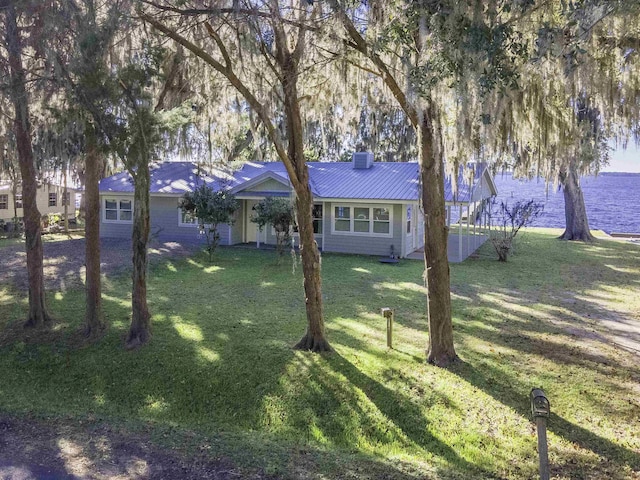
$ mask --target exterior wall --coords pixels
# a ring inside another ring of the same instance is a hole
[[[374,204],[343,202],[336,203],[326,202],[324,212],[324,251],[331,252],[389,256],[391,244],[393,245],[395,254],[400,256],[405,232],[405,218],[402,204]],[[334,210],[335,205],[356,206],[392,206],[391,231],[392,237],[381,237],[364,234],[344,233],[337,233],[333,232]]]
[[[479,182],[474,190],[473,194],[472,201],[480,201],[483,199],[492,197],[491,189],[485,173],[480,178]]]
[[[290,192],[291,188],[283,183],[279,182],[274,179],[270,178],[252,187],[246,189],[246,191],[257,192]]]
[[[39,211],[42,215],[53,214],[58,214],[62,215],[64,212],[64,206],[62,202],[64,187],[52,185],[44,185],[38,189],[36,200]],[[4,209],[0,209],[0,219],[7,221],[13,220],[14,214],[14,200],[10,186],[4,186],[0,188],[0,195],[7,195],[8,202],[8,208]],[[76,190],[68,188],[69,197],[68,218],[74,218],[76,209],[75,205],[76,199]],[[56,206],[49,206],[49,193],[56,193]],[[18,217],[21,218],[24,216],[24,210],[18,207],[17,212]],[[21,188],[19,188],[17,193],[21,193]]]
[[[204,243],[204,239],[199,234],[199,230],[197,224],[185,225],[179,225],[180,212],[178,208],[179,196],[169,196],[165,197],[151,196],[150,201],[150,221],[151,237],[164,241]],[[106,197],[134,199],[132,195],[120,194],[101,194],[101,220],[100,233],[101,237],[130,238],[132,233],[132,223],[106,221],[104,213],[104,202]],[[239,220],[232,226],[224,225],[219,226],[220,245],[227,245],[241,242],[242,236],[242,210],[236,214]]]

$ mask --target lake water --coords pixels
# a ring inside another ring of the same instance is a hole
[[[640,233],[640,173],[602,173],[596,177],[583,177],[581,180],[590,227],[608,232]],[[498,199],[511,203],[520,200],[528,200],[533,199],[544,204],[544,212],[535,222],[532,226],[565,228],[564,199],[562,191],[549,186],[548,193],[544,180],[521,180],[513,179],[511,174],[496,174],[495,181],[498,191]]]

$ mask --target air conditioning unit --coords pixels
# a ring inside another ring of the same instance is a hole
[[[372,152],[355,152],[352,157],[353,169],[369,169],[373,165],[374,157]]]

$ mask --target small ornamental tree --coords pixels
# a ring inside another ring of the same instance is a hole
[[[202,185],[192,192],[188,192],[180,199],[179,207],[184,213],[197,218],[200,226],[200,231],[205,234],[207,245],[206,249],[209,254],[210,262],[219,242],[220,236],[218,230],[218,226],[222,224],[232,225],[235,222],[233,217],[238,208],[238,204],[234,195],[223,189],[217,191],[206,185]]]
[[[513,241],[520,229],[531,224],[543,211],[543,204],[533,200],[525,201],[517,201],[510,207],[507,202],[502,201],[498,202],[494,199],[491,204],[490,212],[491,218],[491,222],[496,228],[492,230],[490,239],[496,251],[499,261],[506,262],[509,254],[511,253],[513,246]]]
[[[276,248],[279,256],[283,255],[286,247],[290,245],[291,235],[291,228],[295,222],[293,206],[289,200],[285,198],[267,197],[259,202],[253,207],[254,213],[251,218],[251,221],[257,224],[260,231],[267,225],[273,225],[276,235]]]

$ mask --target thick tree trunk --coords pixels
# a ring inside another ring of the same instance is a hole
[[[427,361],[438,366],[446,366],[457,358],[453,341],[453,329],[451,313],[450,274],[447,252],[448,232],[447,233],[444,194],[444,166],[442,160],[434,151],[434,127],[430,110],[426,109],[421,112],[418,132],[420,153],[419,158],[422,189],[421,195],[425,221],[425,246],[424,250],[425,266],[425,280],[427,291],[427,313],[429,329],[429,343],[427,353]]]
[[[564,233],[559,238],[563,240],[574,240],[588,242],[595,240],[590,231],[583,194],[580,183],[580,177],[575,168],[573,161],[565,172],[561,173],[560,178],[564,196],[565,206],[565,216],[566,224]]]
[[[295,172],[292,181],[296,196],[296,206],[304,282],[305,301],[308,324],[306,333],[293,348],[317,352],[332,351],[331,347],[325,337],[322,296],[320,255],[313,231],[312,211],[313,205],[313,197],[310,187],[308,169],[304,157],[303,134],[303,128],[297,91],[297,68],[294,62],[286,62],[283,69],[284,106],[288,141],[287,154]]]
[[[41,326],[51,321],[46,307],[43,266],[43,247],[41,233],[41,216],[36,204],[37,188],[36,177],[31,140],[31,128],[29,118],[29,99],[25,85],[25,74],[22,63],[22,48],[18,30],[15,7],[13,3],[9,3],[5,9],[6,30],[5,30],[11,81],[11,97],[15,110],[15,120],[14,124],[18,156],[22,180],[22,192],[26,242],[27,264],[29,292],[29,312],[25,327],[32,327]]]
[[[85,161],[85,167],[86,177],[84,194],[85,200],[85,252],[86,274],[86,300],[85,323],[85,333],[87,337],[93,337],[100,334],[104,329],[105,325],[102,316],[100,255],[100,211],[99,188],[100,173],[102,169],[102,159],[97,147],[97,141],[93,127],[88,121],[85,126],[85,134],[87,149]]]
[[[149,190],[150,184],[148,162],[140,162],[135,172],[131,172],[134,179],[134,192],[132,246],[133,271],[132,276],[132,319],[126,342],[126,348],[136,348],[146,343],[150,338],[150,315],[147,303],[147,289],[146,278],[148,262],[147,250],[150,228],[149,205]]]

